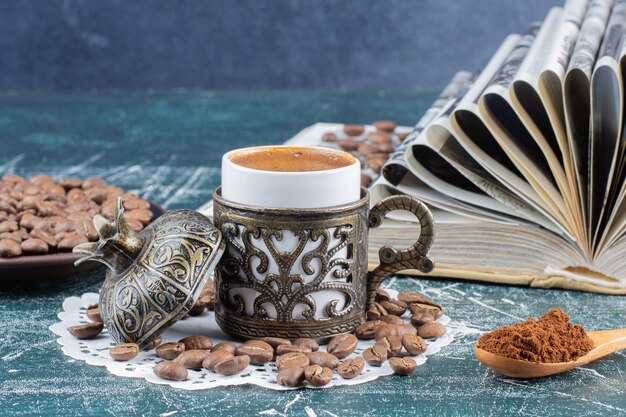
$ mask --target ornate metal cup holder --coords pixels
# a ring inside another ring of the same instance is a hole
[[[349,332],[363,322],[368,303],[373,302],[374,293],[386,276],[403,269],[417,268],[424,272],[430,272],[435,265],[426,254],[432,242],[434,227],[432,215],[423,203],[406,196],[392,196],[376,204],[370,212],[368,191],[363,188],[360,200],[350,204],[320,209],[287,209],[245,206],[222,199],[219,187],[214,194],[214,221],[226,244],[226,250],[216,272],[216,320],[224,331],[236,337],[245,339],[269,336],[289,338],[308,337],[322,340],[337,334]],[[369,228],[379,226],[387,213],[394,210],[409,210],[417,216],[421,225],[420,236],[412,247],[400,251],[390,247],[380,248],[381,265],[369,274],[367,270],[367,245]]]

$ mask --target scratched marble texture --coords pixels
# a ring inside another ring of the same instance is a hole
[[[97,290],[104,272],[99,270],[60,281],[45,277],[39,282],[13,282],[10,277],[0,276],[0,415],[111,415],[116,416],[139,415],[175,416],[190,415],[340,416],[455,415],[626,415],[626,354],[618,353],[567,374],[541,380],[515,380],[498,376],[477,363],[473,355],[473,344],[484,331],[542,314],[555,305],[568,311],[574,320],[591,329],[626,328],[626,298],[566,291],[522,288],[447,280],[396,278],[386,283],[399,290],[420,290],[444,304],[454,323],[457,340],[409,377],[386,377],[364,385],[318,390],[279,392],[249,387],[241,387],[191,392],[110,375],[106,370],[64,357],[48,327],[53,323],[65,297]],[[260,92],[84,95],[0,95],[0,175],[11,172],[29,176],[43,171],[58,176],[102,175],[111,182],[137,192],[169,208],[196,207],[208,199],[219,180],[219,162],[222,152],[240,146],[281,142],[315,121],[364,123],[379,118],[391,118],[410,125],[423,112],[435,94],[415,92],[390,93]]]

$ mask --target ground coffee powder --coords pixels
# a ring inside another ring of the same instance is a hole
[[[555,308],[536,320],[530,317],[525,323],[518,323],[512,326],[506,326],[484,335],[478,340],[477,347],[492,353],[509,358],[533,362],[554,363],[572,361],[588,353],[594,346],[593,342],[587,335],[582,326],[570,324],[568,315],[560,309]]]

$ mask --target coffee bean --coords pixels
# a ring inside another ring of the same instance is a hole
[[[102,332],[103,328],[103,323],[99,322],[86,323],[86,324],[73,326],[67,329],[73,336],[81,340],[93,338],[97,336]]]
[[[368,157],[379,150],[378,147],[372,144],[364,143],[360,143],[357,148],[357,152],[365,157]]]
[[[243,371],[250,363],[250,357],[246,355],[242,355],[240,356],[233,356],[225,359],[217,363],[214,367],[214,371],[219,374],[228,376],[237,374]]]
[[[57,241],[61,241],[62,240],[68,235],[69,235],[69,232],[59,232],[54,235],[54,237]]]
[[[126,219],[128,226],[133,230],[137,232],[138,232],[144,229],[144,224],[137,220],[133,219]]]
[[[404,302],[408,304],[417,303],[425,304],[441,308],[440,304],[423,295],[419,293],[404,292],[398,294],[397,299]]]
[[[412,315],[417,316],[431,316],[435,320],[439,318],[444,314],[442,308],[428,304],[416,303],[418,302],[409,304],[409,309]]]
[[[85,190],[84,194],[88,200],[96,202],[97,204],[101,204],[106,200],[108,196],[107,192],[104,188],[94,187],[86,190]]]
[[[290,387],[295,387],[299,385],[304,381],[305,377],[305,370],[303,367],[295,366],[287,366],[280,369],[278,373],[276,378],[276,382],[280,385],[284,385]]]
[[[368,168],[372,169],[375,173],[379,174],[381,171],[387,160],[387,158],[372,158],[368,159],[367,164]]]
[[[12,232],[19,235],[22,241],[30,238],[31,236],[28,231],[24,228],[20,227],[16,232]]]
[[[178,341],[185,345],[185,350],[197,350],[195,349],[203,350],[207,350],[212,348],[212,343],[211,339],[205,336],[188,336]]]
[[[243,344],[239,345],[236,350],[234,354],[238,356],[245,355],[249,356],[251,364],[256,365],[262,365],[272,360],[274,356],[274,349],[267,343],[263,341],[259,340],[249,340]]]
[[[0,199],[0,211],[2,211],[9,214],[10,215],[14,215],[17,213],[17,209],[13,206],[7,201]]]
[[[18,175],[12,174],[6,174],[2,177],[2,181],[5,182],[13,184],[18,183],[22,183],[26,181],[25,178],[22,177]]]
[[[98,304],[89,305],[86,311],[86,316],[91,320],[95,322],[103,322]]]
[[[401,338],[405,333],[413,334],[417,334],[417,330],[412,325],[406,324],[386,324],[378,329],[375,334],[375,338],[377,339],[388,336],[396,336]]]
[[[55,235],[64,232],[69,232],[73,230],[75,226],[74,222],[68,219],[59,217],[55,219],[56,220],[48,225],[54,230]],[[35,227],[39,228],[43,226],[41,222],[35,223]]]
[[[136,209],[134,210],[130,210],[124,213],[124,217],[128,219],[134,219],[139,221],[145,225],[149,224],[152,219],[153,215],[151,211],[146,209]]]
[[[39,239],[45,242],[50,248],[54,248],[57,246],[57,242],[52,234],[45,230],[34,228],[30,233],[31,236],[35,238]]]
[[[292,352],[282,355],[278,356],[276,359],[276,365],[279,370],[283,367],[287,366],[292,367],[290,366],[307,367],[310,363],[309,358],[305,354],[298,352]],[[309,354],[315,354],[319,352],[317,352]]]
[[[305,346],[295,345],[291,344],[293,345],[280,345],[276,350],[276,354],[278,355],[282,355],[286,353],[293,352],[298,352],[306,354],[307,353],[311,353],[311,349],[310,348]]]
[[[366,349],[363,353],[363,357],[366,362],[370,365],[379,367],[384,363],[387,358],[388,353],[387,349],[383,346],[378,344],[376,344]]]
[[[124,209],[129,210],[143,209],[150,210],[150,203],[146,200],[135,197],[136,198],[130,198],[123,201],[123,205]],[[110,189],[106,192],[111,193]],[[119,189],[113,193],[119,192]],[[115,200],[117,196],[114,196]],[[123,190],[122,193],[123,195]]]
[[[441,336],[445,334],[446,330],[445,326],[440,323],[432,322],[433,323],[428,323],[421,326],[417,329],[417,333],[420,337],[425,338],[436,338]]]
[[[388,154],[394,151],[394,148],[391,142],[385,142],[377,144],[377,148],[379,152]]]
[[[351,136],[356,136],[361,135],[364,131],[365,130],[363,125],[355,125],[345,124],[343,127],[343,132],[348,135]]]
[[[67,192],[66,197],[68,203],[73,203],[79,201],[85,201],[86,199],[85,195],[82,189],[72,189]],[[111,200],[110,204],[111,203],[115,204],[115,202]]]
[[[389,359],[390,365],[395,374],[404,376],[408,375],[413,372],[417,368],[417,364],[415,360],[409,357],[404,357],[402,358],[396,357]]]
[[[375,302],[373,306],[367,311],[366,315],[368,320],[374,320],[381,319],[379,318],[388,314],[384,307],[379,303]]]
[[[325,133],[322,137],[322,141],[327,142],[336,142],[337,140],[337,135],[331,132],[327,132],[329,133]]]
[[[162,337],[160,336],[158,336],[149,342],[145,345],[143,350],[146,351],[153,349],[154,349],[162,344]]]
[[[3,232],[5,233],[0,233],[0,240],[5,239],[12,240],[18,243],[21,243],[22,239],[21,235],[17,232]]]
[[[22,216],[22,217],[20,221],[20,225],[28,230],[32,230],[35,226],[41,219],[41,218],[31,213],[27,213]]]
[[[373,321],[368,321],[360,325],[355,329],[355,333],[356,337],[362,340],[366,340],[373,339],[376,331],[380,326],[384,324],[381,320],[371,320]]]
[[[206,305],[206,309],[210,311],[214,311],[215,309],[215,297],[213,297],[210,302]]]
[[[2,222],[0,222],[0,233],[7,232],[12,232],[17,231],[19,227],[17,222],[15,221],[10,220],[6,220]]]
[[[59,180],[59,184],[60,186],[69,191],[70,189],[77,188],[81,187],[82,181],[82,180],[75,178],[67,178]]]
[[[317,365],[311,365],[304,369],[304,373],[306,381],[310,384],[314,386],[319,387],[327,385],[331,381],[333,376],[333,372],[330,368],[324,367]]]
[[[372,178],[366,174],[362,173],[361,176],[361,186],[363,187],[367,187],[371,184],[372,180]]]
[[[57,247],[60,250],[67,250],[72,249],[79,244],[88,242],[88,239],[83,235],[75,233],[69,233],[58,242]]]
[[[279,346],[282,345],[289,345],[293,343],[290,340],[282,338],[274,337],[265,337],[258,339],[267,343],[275,349]]]
[[[360,375],[364,368],[365,362],[362,356],[357,356],[359,357],[344,360],[337,368],[337,372],[342,378],[347,379],[352,379]]]
[[[236,350],[237,346],[235,343],[229,342],[220,342],[211,348],[211,352],[214,352],[218,350],[224,350],[234,355]]]
[[[106,185],[105,189],[107,193],[107,200],[117,200],[118,197],[123,197],[125,193],[124,194],[124,190],[119,187],[114,186],[110,185]],[[123,201],[124,208],[127,208],[125,204],[126,202],[131,201],[135,202],[135,201],[146,205],[144,207],[142,204],[141,208],[150,208],[150,204],[148,201],[141,199],[130,199],[132,200]],[[137,207],[132,207],[135,208]]]
[[[210,371],[214,371],[215,365],[224,360],[232,357],[235,355],[225,350],[222,349],[209,353],[202,363],[202,367]]]
[[[304,346],[309,348],[311,352],[314,352],[319,350],[319,345],[314,339],[310,338],[297,338],[299,339],[295,339],[292,343],[294,345]]]
[[[376,344],[386,349],[388,357],[394,357],[399,356],[402,350],[403,346],[401,337],[391,335],[380,338],[376,340]]]
[[[13,221],[16,225],[23,220],[21,219],[28,214],[35,214],[35,210],[31,209],[23,209],[25,210],[21,211],[15,215],[15,221],[11,220],[8,221]],[[18,225],[18,230],[21,226]]]
[[[95,228],[93,224],[92,220],[88,220],[82,219],[84,220],[79,221],[75,230],[77,232],[85,235],[89,241],[98,241],[99,237]]]
[[[37,254],[44,253],[48,252],[48,245],[42,240],[35,238],[30,238],[20,243],[21,247],[23,253],[33,254]]]
[[[109,350],[109,355],[110,353],[111,358],[117,361],[127,361],[136,357],[139,351],[139,346],[134,343],[122,343],[124,344],[119,344]]]
[[[387,301],[381,301],[380,304],[387,312],[387,313],[392,315],[401,316],[407,309],[407,304],[401,301],[397,300],[389,300]]]
[[[87,189],[95,187],[102,187],[106,186],[106,182],[103,179],[95,177],[91,177],[84,180],[83,180],[81,185],[83,189]]]
[[[189,369],[201,369],[204,359],[211,353],[206,350],[195,349],[189,350],[185,347],[185,351],[179,354],[175,361],[179,363]]]
[[[206,303],[200,300],[198,300],[193,306],[190,310],[189,313],[190,316],[198,316],[202,314],[206,309]]]
[[[434,316],[429,313],[418,313],[412,315],[410,320],[413,325],[417,327],[421,326],[425,324],[433,322],[435,320]]]
[[[176,342],[169,342],[159,345],[156,349],[156,355],[164,359],[171,360],[176,359],[179,355],[185,351],[185,347],[184,343]]]
[[[390,133],[394,131],[396,127],[397,126],[395,122],[388,120],[380,120],[382,121],[377,121],[373,122],[373,125],[379,130]]]
[[[0,257],[7,257],[5,258],[21,256],[22,250],[20,244],[14,240],[8,239],[0,239]]]
[[[318,365],[329,368],[334,369],[338,367],[341,361],[335,356],[326,352],[318,351],[307,354],[307,356],[311,365]]]
[[[23,197],[21,201],[21,209],[24,210],[23,213],[26,214],[26,212],[31,212],[29,213],[34,214],[34,210],[36,209],[38,201],[39,202],[41,198],[42,197],[36,196],[23,196]]]
[[[100,214],[107,219],[111,221],[114,219],[115,212],[116,206],[116,202],[114,201],[105,201],[101,207],[100,210]]]
[[[342,139],[337,142],[338,144],[343,150],[348,151],[356,151],[362,142],[355,139]]]
[[[392,300],[392,297],[385,291],[381,289],[379,289],[375,291],[375,301],[380,303],[382,301],[388,301]]]
[[[327,352],[334,355],[339,359],[343,359],[353,353],[356,348],[358,343],[358,339],[354,335],[350,334],[341,334],[332,338],[329,342],[327,346]]]
[[[367,140],[371,141],[373,143],[378,144],[391,142],[391,136],[389,133],[381,131],[375,131],[373,132],[369,132],[367,135]]]
[[[184,366],[179,363],[170,361],[163,361],[156,364],[153,369],[154,374],[161,378],[170,380],[181,381],[187,379],[188,375],[188,371]]]
[[[405,324],[404,320],[402,318],[392,314],[389,314],[385,316],[381,316],[379,320],[384,323],[387,324]]]
[[[43,185],[50,184],[54,184],[54,181],[50,176],[42,174],[37,174],[29,179],[29,183],[40,186]]]
[[[40,217],[44,217],[56,215],[61,212],[57,206],[46,201],[38,200],[36,203],[36,209],[37,213]]]
[[[413,355],[417,355],[421,354],[425,352],[427,348],[427,344],[420,336],[408,334],[402,335],[402,343],[405,349],[409,354]]]

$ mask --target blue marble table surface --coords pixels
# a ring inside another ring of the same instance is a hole
[[[573,320],[591,330],[626,327],[626,298],[568,291],[533,289],[438,279],[412,279],[399,276],[389,284],[398,290],[421,291],[443,303],[453,321],[450,327],[457,339],[409,377],[385,377],[366,384],[322,390],[273,391],[250,386],[198,391],[178,391],[167,386],[149,384],[145,380],[117,377],[102,369],[65,357],[48,327],[56,321],[63,299],[98,289],[105,272],[101,269],[62,280],[46,277],[36,282],[21,282],[2,275],[0,293],[0,415],[80,416],[84,415],[225,416],[367,416],[426,415],[453,416],[519,415],[538,416],[561,415],[626,415],[626,354],[617,353],[564,375],[540,380],[516,380],[499,376],[478,364],[473,354],[473,343],[486,331],[547,312],[552,307],[560,307],[571,314]],[[406,125],[412,125],[433,99],[435,93],[413,92],[332,93],[328,92],[181,92],[175,93],[50,95],[26,94],[0,96],[0,174],[15,173],[27,176],[43,172],[59,177],[100,175],[110,182],[147,197],[169,209],[183,207],[195,208],[208,200],[220,177],[219,162],[223,152],[237,147],[283,142],[301,129],[318,121],[364,123],[385,117]]]

